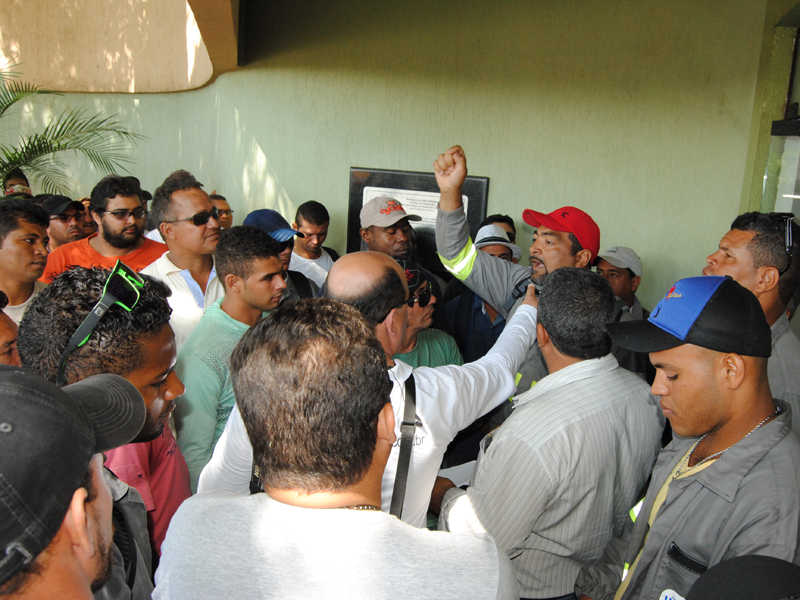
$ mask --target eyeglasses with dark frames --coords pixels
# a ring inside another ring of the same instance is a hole
[[[793,239],[792,224],[795,218],[794,213],[776,213],[769,213],[770,219],[777,221],[783,221],[785,225],[785,235],[784,233],[785,248],[788,258],[785,268],[779,270],[779,277],[783,275],[790,267],[792,263],[792,257]]]
[[[147,214],[147,210],[140,207],[132,210],[99,211],[95,211],[97,212],[110,214],[111,215],[118,220],[123,221],[127,220],[131,216],[138,220],[144,218]]]
[[[235,212],[231,209],[218,209],[218,214],[221,216],[231,216]]]
[[[50,217],[50,221],[57,220],[64,224],[66,224],[73,220],[78,223],[84,220],[84,212],[80,211],[70,215],[65,214],[55,215]]]
[[[202,226],[207,224],[211,218],[218,221],[220,211],[215,207],[208,211],[203,211],[191,216],[187,218],[164,222],[168,223],[189,222],[197,227]]]
[[[139,290],[144,287],[144,282],[140,275],[121,261],[117,260],[116,264],[109,274],[100,299],[92,309],[75,332],[71,337],[65,349],[61,354],[57,376],[57,384],[60,388],[66,384],[65,368],[67,360],[74,350],[86,344],[94,329],[110,307],[116,304],[130,312],[138,303],[140,296]]]

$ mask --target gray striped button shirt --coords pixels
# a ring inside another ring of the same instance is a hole
[[[660,446],[664,417],[646,382],[620,367],[611,354],[601,358],[578,362],[545,377],[529,391],[516,398],[514,413],[498,431],[483,440],[481,453],[468,491],[452,489],[444,497],[439,528],[457,532],[489,532],[514,563],[523,598],[553,598],[571,593],[581,567],[601,557],[606,544],[620,532],[651,471]]]

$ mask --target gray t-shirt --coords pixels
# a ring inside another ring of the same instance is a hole
[[[384,512],[335,509],[307,509],[281,504],[263,493],[245,497],[226,490],[197,494],[183,504],[174,516],[162,548],[162,556],[156,575],[155,600],[174,599],[233,598],[238,599],[381,598],[494,599],[519,598],[515,576],[509,561],[488,535],[454,534],[415,528]]]

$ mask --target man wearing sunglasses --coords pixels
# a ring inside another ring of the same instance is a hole
[[[464,361],[453,337],[443,331],[431,328],[436,299],[431,292],[430,284],[423,271],[417,263],[401,259],[396,259],[405,274],[410,294],[408,322],[404,339],[399,350],[393,357],[415,368],[422,366],[435,367],[446,365],[463,365]]]
[[[61,195],[52,195],[42,203],[42,207],[48,214],[50,223],[47,231],[50,242],[49,247],[51,251],[63,245],[85,238],[83,226],[85,208],[82,203]]]
[[[71,384],[96,374],[107,373],[122,376],[136,387],[144,399],[147,415],[141,430],[132,442],[106,454],[106,465],[117,477],[140,493],[147,510],[147,528],[154,553],[158,553],[172,516],[182,501],[190,496],[189,477],[185,462],[166,423],[184,387],[174,370],[176,355],[174,336],[169,324],[170,308],[167,299],[170,290],[158,280],[140,276],[120,262],[111,270],[75,268],[64,273],[44,290],[40,300],[32,304],[21,324],[18,345],[23,366],[36,372],[51,382]]]
[[[391,400],[395,421],[395,433],[399,441],[404,433],[411,450],[404,492],[394,493],[399,463],[401,442],[394,444],[382,481],[382,510],[395,514],[405,522],[418,527],[425,527],[432,489],[446,448],[459,431],[509,398],[515,388],[513,376],[535,338],[535,300],[531,287],[524,302],[491,351],[479,361],[460,366],[424,367],[413,369],[402,361],[393,359],[404,339],[407,326],[410,296],[406,276],[399,264],[385,254],[374,252],[355,252],[340,258],[330,270],[323,295],[356,307],[367,320],[384,349],[388,373],[393,384]],[[253,461],[252,449],[240,412],[234,407],[212,457],[200,477],[198,491],[227,489],[241,493],[248,493]],[[415,411],[407,416],[405,409],[413,396]]]
[[[800,282],[800,231],[791,213],[771,213],[750,212],[739,216],[733,221],[730,231],[724,235],[716,252],[707,257],[703,275],[728,275],[754,294],[759,301],[771,330],[772,347],[768,365],[769,386],[773,396],[786,402],[792,407],[793,428],[800,432],[800,341],[790,328],[786,308]]]
[[[271,236],[256,227],[239,225],[222,232],[215,256],[217,271],[225,287],[225,296],[208,308],[195,329],[181,347],[176,365],[176,371],[181,379],[187,383],[186,394],[176,403],[175,420],[178,442],[190,472],[192,490],[196,491],[198,476],[207,463],[227,421],[235,400],[230,374],[230,356],[243,334],[269,311],[277,308],[286,285],[279,256],[280,246]]]
[[[135,178],[110,175],[101,180],[93,189],[90,198],[90,212],[98,227],[98,233],[69,244],[57,247],[49,256],[42,281],[50,282],[62,272],[73,266],[113,268],[119,258],[134,271],[140,271],[159,257],[168,249],[165,245],[142,237],[146,209],[140,196],[139,182]]]
[[[175,334],[178,350],[199,322],[205,310],[224,296],[224,288],[215,271],[214,256],[221,230],[218,210],[207,193],[202,188],[202,184],[187,172],[176,172],[169,176],[155,192],[151,210],[153,223],[157,226],[170,250],[145,269],[143,273],[158,278],[171,288],[172,294],[169,299],[173,312],[170,321]]]

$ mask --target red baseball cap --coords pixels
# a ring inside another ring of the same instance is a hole
[[[543,226],[553,230],[572,233],[578,240],[583,248],[591,252],[590,264],[595,260],[599,252],[600,236],[600,231],[598,226],[588,214],[578,208],[568,206],[557,209],[547,214],[528,209],[524,209],[522,217],[525,222],[534,227]]]

